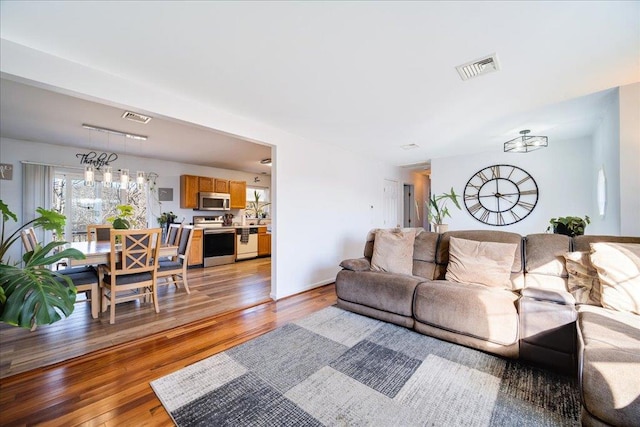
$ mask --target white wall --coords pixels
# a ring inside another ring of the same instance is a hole
[[[273,213],[275,251],[272,257],[272,297],[279,298],[333,281],[343,258],[361,256],[364,238],[369,229],[382,223],[382,191],[384,178],[400,179],[400,170],[332,145],[330,141],[309,141],[265,124],[240,117],[174,93],[169,93],[160,87],[152,87],[53,56],[6,40],[1,40],[0,66],[3,76],[33,83],[64,93],[102,102],[120,104],[197,124],[274,145],[275,161],[272,176]]]
[[[620,143],[620,220],[621,234],[640,236],[640,83],[619,87]]]
[[[501,147],[496,147],[496,151],[470,155],[433,159],[431,163],[431,177],[432,193],[439,194],[449,191],[452,185],[457,194],[463,194],[467,182],[476,172],[486,167],[497,164],[508,164],[522,168],[534,178],[538,187],[539,197],[537,205],[531,213],[521,221],[512,225],[498,227],[484,224],[473,218],[463,205],[461,210],[449,207],[452,217],[447,219],[451,230],[487,229],[514,232],[524,235],[545,232],[551,218],[562,216],[593,216],[598,212],[595,208],[595,178],[592,173],[592,143],[590,138],[582,138],[573,140],[559,141],[550,140],[547,148],[528,153],[517,154],[503,152]],[[591,230],[587,228],[588,235]]]

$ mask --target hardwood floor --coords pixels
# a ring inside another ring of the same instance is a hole
[[[39,326],[34,332],[0,323],[0,378],[59,362],[157,332],[193,322],[214,315],[255,305],[270,300],[271,276],[271,258],[259,258],[221,266],[188,270],[188,277],[191,294],[187,295],[182,287],[177,289],[173,286],[159,286],[160,313],[155,313],[152,303],[142,304],[138,301],[118,304],[116,308],[116,323],[110,326],[108,312],[102,313],[99,319],[91,319],[89,303],[76,303],[74,313],[68,318],[50,325]]]
[[[50,367],[37,369],[0,380],[0,425],[26,425],[69,426],[74,425],[111,426],[174,425],[149,385],[150,381],[253,338],[336,302],[335,285],[328,285],[274,302],[272,301],[246,309],[222,314],[82,356]]]

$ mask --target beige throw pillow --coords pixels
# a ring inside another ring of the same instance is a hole
[[[601,306],[601,287],[597,272],[590,259],[590,253],[583,251],[578,251],[574,252],[568,252],[563,255],[566,262],[566,269],[569,276],[567,286],[569,291],[574,297],[577,303]]]
[[[416,230],[384,229],[378,229],[375,234],[373,253],[371,263],[371,269],[375,271],[381,271],[400,274],[412,275],[413,265],[413,253]]]
[[[591,262],[597,270],[602,289],[601,301],[603,307],[631,313],[640,314],[640,244],[612,243],[599,242],[591,244]]]
[[[450,281],[464,283],[474,283],[496,288],[511,289],[510,274],[518,244],[490,242],[482,242],[451,237],[449,247],[449,261],[445,278]]]

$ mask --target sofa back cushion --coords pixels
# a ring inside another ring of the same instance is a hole
[[[436,270],[434,278],[444,280],[446,275],[449,258],[449,253],[450,239],[452,236],[458,238],[477,241],[486,242],[508,243],[517,244],[510,275],[511,289],[521,289],[524,285],[524,280],[523,275],[524,269],[522,251],[522,236],[516,233],[500,231],[484,230],[472,230],[470,231],[452,231],[446,232],[441,235],[436,254]]]
[[[591,249],[591,243],[603,242],[620,243],[640,243],[640,237],[619,236],[597,235],[583,235],[579,236],[575,236],[573,239],[573,251],[585,251],[589,252]]]
[[[565,265],[565,260],[564,255],[571,251],[571,237],[559,234],[546,234],[532,234],[525,237],[525,287],[535,287],[566,291],[568,274]]]

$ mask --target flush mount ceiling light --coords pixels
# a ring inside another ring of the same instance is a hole
[[[413,144],[409,144],[403,145],[401,147],[402,149],[407,150],[416,149],[420,147],[416,144],[411,143]]]
[[[261,164],[266,165],[270,165],[268,166],[272,165],[272,159],[270,158],[265,158],[260,161]]]
[[[530,130],[522,130],[520,132],[521,136],[504,143],[504,152],[520,153],[524,153],[536,150],[548,146],[548,137],[544,136],[529,136]]]
[[[144,141],[148,139],[148,137],[144,135],[140,135],[111,129],[95,126],[87,124],[82,124],[82,127],[86,129],[98,131],[116,135],[118,135],[137,140],[142,140]]]

